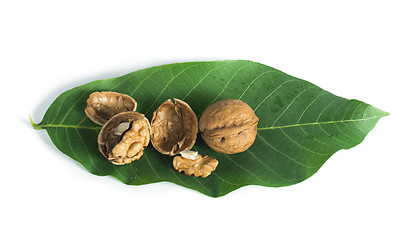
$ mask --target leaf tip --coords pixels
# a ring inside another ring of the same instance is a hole
[[[41,130],[42,129],[38,124],[34,123],[34,122],[30,115],[29,116],[30,122],[32,126],[35,130]]]
[[[379,110],[381,115],[379,116],[381,117],[385,117],[390,115],[390,113],[382,110]]]

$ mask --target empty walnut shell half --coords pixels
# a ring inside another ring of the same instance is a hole
[[[87,100],[87,106],[85,110],[86,115],[94,122],[102,126],[111,118],[115,115],[122,112],[132,111],[136,111],[137,104],[135,100],[131,97],[127,95],[114,92],[93,92]]]
[[[148,146],[150,139],[150,127],[148,119],[143,116],[145,115],[135,112],[124,112],[116,115],[109,120],[102,128],[98,136],[98,144],[100,152],[110,161],[114,164],[121,165],[131,162],[140,158],[143,154],[143,150]]]
[[[159,107],[153,114],[151,125],[152,132],[151,137],[152,144],[156,150],[163,154],[172,156],[176,155],[182,151],[191,149],[196,141],[198,129],[198,123],[196,115],[187,103],[178,99],[174,99],[174,103],[169,99],[159,106]]]
[[[254,143],[257,133],[258,118],[250,106],[240,100],[234,99],[225,99],[214,103],[207,108],[202,115],[199,122],[199,127],[202,137],[208,146],[217,152],[228,154],[232,154],[242,152],[246,150]]]

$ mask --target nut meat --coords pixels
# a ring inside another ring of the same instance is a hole
[[[257,133],[257,129],[258,119],[251,107],[242,101],[235,99],[227,99],[216,102],[207,108],[200,118],[199,127],[202,137],[208,146],[217,152],[228,154],[232,154],[242,152],[246,150],[254,143]]]
[[[110,161],[114,164],[121,165],[131,162],[138,159],[143,155],[143,151],[149,143],[150,139],[150,128],[149,121],[143,116],[145,115],[135,112],[122,112],[111,118],[102,128],[98,136],[98,144],[100,152]]]
[[[175,156],[173,162],[174,169],[180,172],[184,171],[185,175],[192,175],[192,174],[196,177],[200,176],[204,178],[210,175],[212,171],[214,171],[218,165],[218,161],[214,158],[207,156],[203,156],[197,155],[197,157],[193,159],[187,158],[182,154],[182,156]]]
[[[151,136],[152,144],[156,150],[163,154],[173,156],[178,154],[182,151],[191,149],[196,141],[198,129],[198,123],[196,115],[187,103],[178,99],[174,99],[174,103],[169,99],[159,106],[159,107],[153,114],[151,125],[152,131]]]
[[[131,97],[127,95],[114,92],[93,92],[87,100],[87,106],[85,110],[86,115],[94,122],[102,126],[111,118],[117,114],[123,112],[132,111],[136,111],[137,104],[135,100]]]

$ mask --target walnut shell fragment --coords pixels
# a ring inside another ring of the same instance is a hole
[[[208,146],[217,152],[228,154],[232,154],[242,152],[246,150],[254,143],[257,133],[257,125],[259,120],[250,106],[240,100],[234,99],[224,99],[226,100],[221,100],[209,106],[202,115],[199,122],[199,127],[202,137]]]
[[[186,175],[192,175],[192,174],[196,177],[201,177],[205,178],[211,174],[216,168],[218,164],[218,161],[214,158],[207,156],[201,156],[196,153],[198,152],[194,152],[196,156],[193,158],[191,158],[184,156],[185,154],[180,155],[182,156],[175,156],[173,162],[174,169],[180,172],[184,171],[185,176]],[[181,153],[186,152],[193,152],[191,151],[184,151]],[[187,154],[191,155],[190,153]]]
[[[131,97],[127,95],[114,92],[95,92],[91,94],[87,100],[87,106],[85,110],[86,115],[94,122],[102,126],[111,118],[117,114],[123,112],[132,111],[136,111],[137,104],[135,100]]]
[[[143,150],[148,146],[150,139],[150,127],[148,119],[143,116],[145,115],[135,112],[122,112],[111,118],[102,128],[98,136],[98,146],[100,151],[108,160],[117,165],[122,165],[138,159],[143,155]]]
[[[173,156],[178,154],[182,151],[191,149],[196,141],[198,129],[198,123],[196,115],[187,103],[175,98],[173,102],[169,99],[162,103],[159,107],[153,114],[151,125],[152,132],[151,137],[152,144],[156,150],[163,154]]]

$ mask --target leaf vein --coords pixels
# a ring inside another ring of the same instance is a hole
[[[253,176],[258,180],[260,181],[269,184],[264,180],[260,179],[259,177],[249,170],[244,167],[240,164],[233,160],[226,154],[224,154],[226,157],[227,158],[233,163],[237,166],[244,170],[245,171],[249,173]]]
[[[133,163],[129,163],[131,164],[128,164],[130,168],[131,168],[134,175],[136,177],[143,183],[143,182],[147,183],[148,182],[144,180],[139,177],[134,168]]]
[[[275,148],[268,142],[259,134],[257,134],[257,137],[261,138],[264,142],[274,150],[287,158],[297,164],[303,166],[307,168],[314,168],[316,167],[309,166],[302,163],[291,157]]]
[[[300,116],[297,122],[297,124],[299,123],[304,115],[312,105],[320,96],[327,94],[329,94],[328,92],[324,92],[320,94],[308,105]]]
[[[287,134],[285,132],[283,129],[280,129],[283,134],[292,142],[303,149],[314,154],[320,155],[323,156],[327,156],[330,154],[326,153],[322,153],[316,152],[306,147],[305,147],[297,142],[293,139]]]
[[[227,83],[219,93],[212,101],[209,105],[210,105],[215,102],[218,98],[225,90],[232,80],[237,74],[238,72],[244,68],[250,66],[248,65],[252,65],[250,64],[243,66],[238,69],[231,77]]]
[[[151,108],[155,105],[157,101],[161,96],[163,93],[174,79],[175,79],[186,70],[193,67],[198,66],[198,64],[194,65],[193,65],[185,68],[175,76],[170,79],[170,80],[165,86],[159,94],[157,98],[153,101],[152,105],[150,106],[146,112],[147,113],[149,112]]]
[[[67,110],[65,115],[61,121],[60,124],[62,124],[69,115],[73,109],[76,105],[87,92],[85,90],[81,95],[81,96],[77,98],[77,100],[73,103],[72,103],[71,107]]]
[[[161,68],[159,69],[158,69],[150,74],[141,81],[136,87],[130,95],[133,96],[137,90],[141,85],[141,84],[151,77],[151,76],[157,72],[168,68]]]
[[[262,100],[254,110],[255,113],[261,105],[273,94],[279,89],[287,83],[289,82],[296,81],[295,79],[290,79],[292,80],[288,80],[284,82],[276,88],[267,96]]]
[[[163,178],[161,178],[153,167],[149,158],[147,154],[145,154],[145,156],[147,160],[147,162],[150,167],[153,171],[157,177],[157,178],[161,180]]]
[[[297,127],[303,126],[320,125],[330,124],[339,123],[356,122],[370,120],[375,118],[379,118],[382,116],[374,116],[372,117],[360,119],[350,119],[334,121],[319,122],[315,122],[296,124],[286,125],[270,127],[259,128],[256,130],[260,131],[265,130],[270,130],[286,128]]]
[[[298,97],[299,97],[305,92],[310,89],[314,87],[315,87],[317,86],[312,86],[308,88],[307,88],[302,91],[296,96],[293,99],[284,110],[276,119],[272,125],[273,127],[275,124],[284,114],[291,106],[295,101]]]
[[[212,69],[201,79],[199,81],[182,99],[183,100],[185,100],[188,95],[197,88],[198,84],[199,86],[200,84],[203,80],[207,78],[208,75],[217,69],[223,66],[224,65],[221,65]]]
[[[241,99],[247,91],[256,80],[263,75],[268,73],[275,72],[275,70],[269,70],[271,71],[266,71],[262,73],[255,77],[249,85],[248,85],[239,98],[240,101]]]
[[[277,173],[273,170],[267,165],[262,161],[252,152],[248,149],[246,152],[250,153],[255,159],[265,167],[271,172],[275,175],[281,179],[285,181],[291,182],[295,180],[296,179],[288,179],[283,177]]]
[[[86,150],[88,157],[89,158],[91,163],[95,168],[96,169],[99,171],[100,171],[99,167],[97,166],[92,158],[88,149],[83,138],[79,132],[78,129],[75,129],[77,134],[79,137],[79,138],[84,146],[85,151]]]

